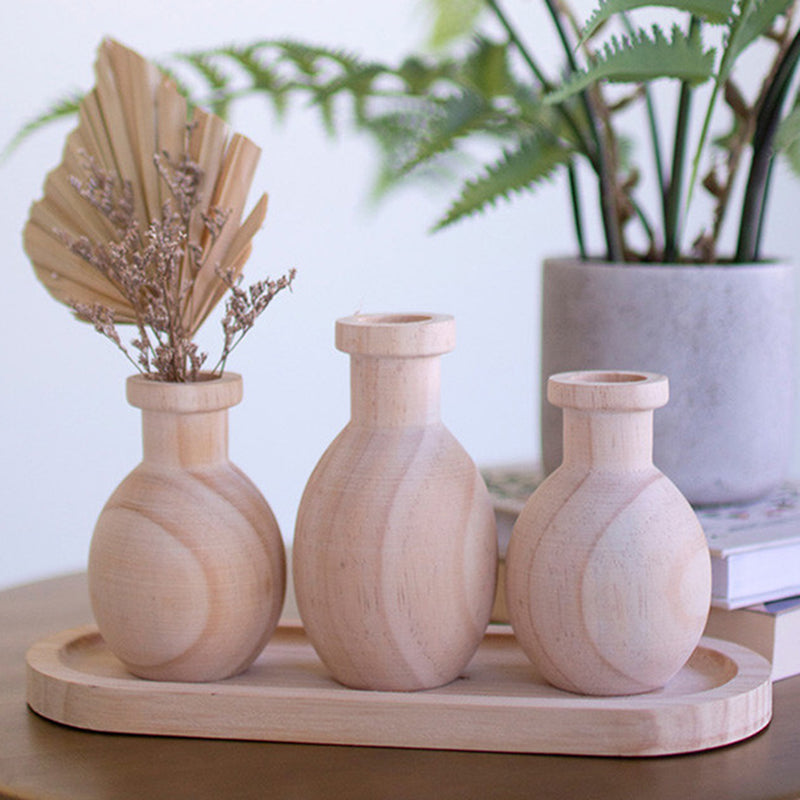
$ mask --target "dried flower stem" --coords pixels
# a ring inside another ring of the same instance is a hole
[[[229,288],[230,293],[226,302],[226,308],[222,323],[225,338],[222,352],[219,360],[213,371],[223,372],[227,358],[253,326],[256,320],[281,290],[288,288],[291,292],[291,287],[296,275],[296,269],[290,269],[288,273],[275,280],[267,278],[250,286],[247,291],[242,289],[231,271],[218,273]]]

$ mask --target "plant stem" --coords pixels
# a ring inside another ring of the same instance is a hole
[[[692,89],[685,80],[681,85],[673,146],[672,169],[663,199],[664,217],[664,242],[663,263],[672,263],[678,260],[680,252],[678,241],[681,201],[685,167],[692,94]],[[691,16],[689,36],[694,33],[700,23],[696,16]]]
[[[583,90],[580,95],[597,155],[595,170],[597,174],[599,186],[601,215],[606,242],[606,258],[610,261],[624,261],[624,256],[615,189],[612,173],[609,167],[613,160],[610,156],[610,149],[608,145],[609,131],[603,131],[588,90]],[[561,23],[559,12],[553,0],[544,0],[562,45],[571,74],[579,69],[574,55],[572,46]]]
[[[551,90],[554,86],[549,80],[536,62],[516,31],[514,27],[499,5],[498,0],[486,0],[487,4],[495,15],[519,53],[545,91]],[[575,136],[582,152],[597,171],[596,152],[587,139],[584,132],[568,108],[564,103],[558,103],[555,107]]]
[[[654,231],[642,207],[636,202],[631,199],[634,213],[642,226],[649,243],[649,253],[652,254],[655,250],[655,245],[656,243]]]
[[[598,178],[601,213],[606,243],[606,258],[611,261],[619,261],[623,259],[623,249],[617,214],[615,190],[609,171],[609,161],[606,135],[602,129],[587,93],[583,92],[583,98],[593,140],[590,142],[567,106],[559,102],[556,107],[577,139],[581,150],[590,162]],[[552,88],[552,85],[525,46],[511,23],[499,5],[498,0],[485,0],[488,4],[522,57],[546,91]],[[554,21],[572,69],[577,67],[568,41],[565,35],[552,0],[546,0],[551,15]]]
[[[766,212],[769,188],[774,170],[775,159],[770,159],[766,177],[765,177],[763,197],[756,233],[755,246],[752,261],[756,262],[761,260],[761,245],[763,234],[765,227]]]
[[[606,242],[606,260],[610,262],[624,262],[624,250],[618,208],[615,183],[609,165],[613,160],[610,154],[609,139],[609,131],[601,129],[598,133],[600,144],[598,149],[599,159],[598,179],[600,199],[601,216]]]
[[[643,84],[640,89],[644,99],[657,182],[662,203],[662,218],[666,228],[666,220],[667,216],[666,205],[667,190],[666,175],[663,163],[661,139],[651,92],[648,84]],[[633,35],[634,29],[626,13],[621,15],[628,35]],[[652,236],[652,230],[642,217],[643,223]]]
[[[575,165],[570,162],[567,166],[567,171],[575,232],[579,254],[581,260],[587,260],[587,255],[583,227],[582,213],[579,188],[576,175]]]
[[[757,260],[760,248],[760,239],[763,232],[763,217],[769,183],[770,168],[773,157],[773,143],[780,120],[783,103],[788,92],[800,57],[800,31],[798,31],[784,55],[758,115],[753,141],[753,154],[745,192],[739,230],[739,237],[734,262],[747,263]]]
[[[575,59],[572,46],[567,37],[559,15],[559,11],[552,0],[544,0],[563,48],[571,74],[578,71],[578,65]],[[594,112],[587,89],[580,92],[580,96],[585,112],[590,123],[590,128],[594,141],[596,147],[599,147],[599,143],[597,116]]]
[[[725,32],[724,39],[723,54],[714,81],[694,156],[687,192],[686,209],[687,213],[691,203],[701,160],[710,131],[711,123],[716,102],[721,89],[724,85],[731,73],[736,59],[741,52],[738,43],[744,25],[756,0],[741,0],[738,10],[731,16],[729,26]],[[696,18],[692,16],[692,23],[696,22]]]

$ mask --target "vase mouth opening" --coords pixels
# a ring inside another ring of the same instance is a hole
[[[337,349],[352,355],[401,358],[438,356],[451,351],[455,345],[455,320],[450,314],[403,312],[393,313],[358,314],[337,320],[335,335]]]
[[[666,404],[670,395],[667,376],[654,373],[625,370],[584,370],[550,375],[547,386],[547,399],[556,406],[587,411],[624,412],[653,410]]]
[[[582,384],[595,384],[599,385],[610,384],[626,384],[637,383],[647,381],[652,378],[652,374],[634,372],[612,371],[581,371],[583,372],[566,373],[562,373],[563,380]]]
[[[388,313],[386,314],[356,315],[351,318],[355,324],[384,325],[402,325],[432,321],[435,315],[429,314],[420,314]]]

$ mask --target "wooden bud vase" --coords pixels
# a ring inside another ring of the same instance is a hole
[[[547,383],[548,400],[563,409],[564,462],[530,497],[513,530],[506,561],[508,615],[519,643],[545,679],[561,689],[591,695],[637,694],[661,687],[683,667],[702,636],[710,603],[710,558],[704,533],[689,503],[652,462],[653,411],[668,401],[668,380],[662,375],[628,372],[578,372],[553,375]]]
[[[274,514],[256,487],[228,458],[228,409],[242,399],[242,378],[228,372],[220,378],[182,384],[157,382],[138,375],[127,380],[127,400],[143,412],[143,460],[115,490],[101,513],[92,538],[89,561],[89,586],[93,613],[107,646],[133,674],[153,680],[210,681],[226,678],[245,670],[262,650],[277,625],[284,598],[286,572],[284,547]]]
[[[455,322],[447,315],[360,315],[336,321],[336,347],[351,355],[351,419],[322,457],[309,479],[299,507],[293,550],[294,584],[299,611],[308,635],[322,661],[338,681],[352,688],[405,691],[436,687],[454,680],[472,657],[486,630],[493,602],[497,555],[496,529],[492,504],[483,480],[469,456],[439,419],[440,356],[454,348]]]

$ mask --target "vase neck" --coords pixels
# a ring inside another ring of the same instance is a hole
[[[378,357],[358,355],[351,355],[351,418],[353,423],[366,426],[389,427],[423,426],[437,423],[440,419],[440,356],[416,357]]]
[[[603,412],[563,408],[563,418],[564,464],[592,467],[596,466],[608,469],[640,469],[652,466],[653,434],[653,411]]]
[[[228,409],[194,413],[167,412],[142,409],[143,457],[145,462],[165,466],[185,468],[195,468],[228,461]]]

